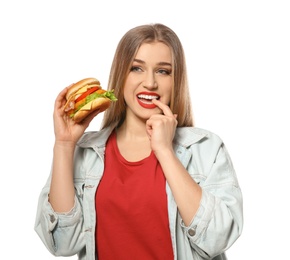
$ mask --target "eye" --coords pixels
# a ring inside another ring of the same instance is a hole
[[[167,69],[160,69],[156,72],[164,75],[171,75],[172,71]]]
[[[130,70],[130,71],[134,71],[139,72],[143,70],[139,67],[137,66],[136,66],[132,66]]]

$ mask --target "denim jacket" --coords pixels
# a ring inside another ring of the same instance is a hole
[[[223,142],[218,136],[208,131],[194,127],[177,128],[174,140],[174,149],[177,156],[190,175],[202,188],[202,196],[199,208],[189,226],[185,226],[180,216],[173,196],[168,183],[166,186],[168,209],[169,223],[175,260],[211,259],[218,260],[226,259],[225,251],[236,241],[241,234],[243,226],[243,204],[242,195],[231,160]],[[106,142],[111,132],[110,128],[95,132],[86,132],[78,143],[75,151],[74,162],[75,205],[68,213],[55,213],[48,201],[51,174],[42,190],[39,199],[35,224],[35,230],[49,251],[56,256],[71,256],[77,254],[80,260],[90,260],[97,259],[95,252],[95,227],[96,223],[95,202],[95,192],[104,172],[104,154]]]

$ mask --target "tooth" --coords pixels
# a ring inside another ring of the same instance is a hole
[[[157,96],[145,95],[142,94],[137,96],[140,98],[151,100],[154,99],[158,99],[158,97]]]

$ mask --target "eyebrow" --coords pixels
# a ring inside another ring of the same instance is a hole
[[[172,64],[168,62],[159,62],[158,65],[167,66],[173,67],[172,66]],[[137,62],[143,64],[145,64],[145,61],[138,59],[134,59],[133,62]]]

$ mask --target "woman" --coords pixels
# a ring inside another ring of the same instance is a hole
[[[184,53],[179,38],[171,29],[161,24],[153,24],[140,26],[129,30],[119,42],[112,65],[108,89],[113,89],[118,101],[113,103],[104,115],[101,131],[83,133],[97,113],[91,115],[78,125],[65,117],[63,109],[67,87],[59,94],[55,102],[54,117],[55,142],[51,175],[40,196],[35,226],[35,230],[53,255],[60,256],[68,256],[78,254],[79,259],[139,259],[176,259],[180,260],[199,259],[225,259],[225,252],[241,234],[243,224],[242,195],[231,160],[221,139],[211,132],[194,127],[190,102]]]

